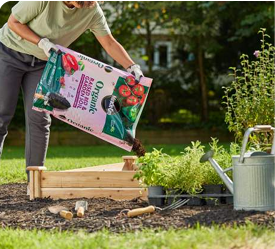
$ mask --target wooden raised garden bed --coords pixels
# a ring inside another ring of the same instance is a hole
[[[134,174],[136,173],[134,164],[137,157],[133,156],[125,156],[123,158],[124,162],[120,163],[96,166],[92,167],[61,171],[47,171],[46,167],[28,167],[30,175],[30,200],[37,198],[45,198],[49,197],[55,199],[87,198],[101,197],[105,197],[117,200],[129,200],[137,198],[147,199],[147,189],[141,188],[137,179],[133,179]]]

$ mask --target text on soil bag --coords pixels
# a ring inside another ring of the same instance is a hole
[[[73,107],[78,109],[82,109],[83,111],[87,110],[88,105],[89,101],[89,98],[91,94],[91,90],[93,85],[94,79],[95,78],[92,78],[83,74],[82,74],[79,85],[77,91],[76,96]]]
[[[94,89],[91,94],[92,98],[91,100],[89,112],[91,112],[93,115],[97,110],[96,105],[99,95],[100,90],[104,87],[104,83],[102,81],[98,81],[97,80],[96,85]]]
[[[96,65],[100,68],[103,68],[104,66],[104,64],[96,60],[83,55],[79,54],[79,58],[83,60],[85,60],[91,63]]]

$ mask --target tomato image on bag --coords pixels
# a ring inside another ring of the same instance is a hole
[[[46,112],[51,114],[58,119],[86,132],[106,141],[122,148],[128,151],[132,150],[137,125],[142,112],[153,80],[143,76],[138,84],[137,84],[133,75],[91,58],[66,48],[58,46],[62,53],[52,52],[36,90],[33,105],[34,110]],[[47,96],[54,98],[49,101]],[[65,107],[62,109],[58,109],[59,106]],[[37,96],[45,96],[42,98]]]
[[[133,86],[136,84],[134,76],[130,75],[131,76],[127,76],[125,80],[128,85],[132,87]]]
[[[123,97],[127,97],[131,95],[131,90],[128,86],[124,85],[121,85],[119,88],[119,94]]]
[[[139,102],[141,106],[143,104],[146,98],[146,94],[143,94],[142,97]]]
[[[138,104],[138,102],[139,102],[137,97],[132,95],[126,98],[128,99],[126,101],[127,105],[133,106],[134,105]]]
[[[138,84],[133,87],[133,91],[134,95],[138,96],[142,96],[144,92],[144,87],[142,85]]]

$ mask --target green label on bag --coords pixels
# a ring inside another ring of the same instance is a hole
[[[133,97],[137,99],[137,103],[133,105],[131,103],[129,100],[130,97],[134,95],[132,88],[127,85],[124,78],[119,77],[115,87],[112,95],[105,97],[102,102],[102,106],[107,114],[105,124],[102,132],[122,140],[127,140],[128,136],[133,133],[132,131],[133,125],[136,119],[141,108],[140,100],[141,98]],[[130,91],[127,93],[120,88],[122,86],[126,86],[126,91]],[[148,90],[148,87],[144,87],[144,94],[147,94]]]
[[[61,80],[64,76],[65,75],[65,71],[62,66],[62,56],[58,55],[57,53],[53,53],[50,58],[46,65],[36,91],[36,92],[42,94],[40,95],[45,95],[49,92],[59,93],[61,86]],[[33,105],[34,106],[38,108],[45,109],[49,111],[53,111],[53,107],[43,104],[46,102],[42,99],[35,99]]]

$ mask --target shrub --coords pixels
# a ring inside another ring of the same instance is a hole
[[[225,96],[224,96],[226,108],[227,108],[225,120],[228,125],[229,131],[234,132],[236,140],[240,142],[243,137],[245,130],[250,127],[261,124],[266,125],[272,125],[274,121],[274,53],[275,47],[265,41],[265,37],[270,37],[265,33],[265,29],[260,29],[259,33],[262,33],[261,46],[261,50],[257,51],[254,54],[257,60],[249,60],[249,56],[245,54],[241,54],[241,68],[231,67],[234,73],[230,74],[234,78],[230,86],[225,87]],[[266,134],[259,136],[252,136],[252,142],[257,143],[270,143],[270,136]]]

